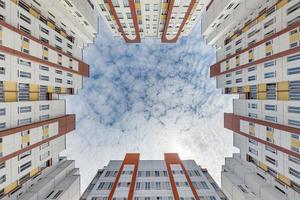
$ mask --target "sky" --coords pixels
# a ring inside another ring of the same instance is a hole
[[[67,97],[67,113],[76,113],[76,130],[67,135],[67,148],[62,154],[76,161],[76,167],[80,167],[81,177],[81,192],[83,192],[98,170],[108,164],[109,160],[117,159],[122,160],[126,152],[139,152],[142,159],[163,159],[164,152],[177,152],[182,159],[193,159],[201,166],[207,168],[215,180],[220,184],[221,168],[225,158],[231,156],[235,150],[232,146],[232,132],[223,128],[223,112],[232,112],[232,97],[224,95],[215,87],[215,79],[209,77],[209,66],[215,62],[215,52],[213,48],[206,45],[201,36],[201,26],[199,21],[189,36],[182,38],[175,44],[162,44],[159,39],[152,38],[143,40],[140,44],[127,44],[120,38],[113,38],[111,34],[102,21],[100,21],[100,31],[94,43],[84,50],[84,61],[90,65],[90,77],[85,80],[83,88],[77,95]]]

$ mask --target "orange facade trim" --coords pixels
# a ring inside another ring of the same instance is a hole
[[[112,0],[107,0],[107,3],[111,12],[111,13],[115,19],[117,24],[119,28],[118,30],[120,31],[126,43],[140,43],[141,41],[139,29],[137,16],[136,13],[135,5],[134,0],[129,0],[129,4],[132,18],[136,35],[135,39],[129,39],[126,35],[122,26],[119,18],[113,5]]]
[[[19,132],[35,128],[52,123],[58,122],[58,134],[56,135],[41,141],[33,144],[27,147],[10,154],[7,155],[0,158],[0,162],[3,162],[8,160],[19,155],[20,154],[33,149],[41,145],[57,138],[68,133],[69,132],[73,130],[75,130],[75,116],[76,115],[72,114],[71,115],[67,115],[60,117],[47,120],[30,124],[18,127],[0,131],[0,137],[3,137],[9,135],[15,134]]]
[[[165,153],[164,155],[168,173],[172,190],[173,194],[175,200],[180,200],[179,194],[177,189],[174,177],[172,172],[171,165],[174,164],[179,164],[181,167],[188,182],[193,194],[195,199],[197,200],[201,200],[200,199],[193,185],[188,173],[185,168],[182,161],[178,155],[177,153]]]
[[[88,65],[82,61],[72,56],[71,56],[64,52],[38,39],[31,35],[24,32],[9,24],[4,21],[0,20],[0,25],[9,29],[21,35],[42,45],[48,48],[73,60],[75,60],[78,62],[79,66],[79,72],[72,70],[69,72],[78,73],[87,77],[89,76],[89,65]]]
[[[189,16],[191,13],[193,8],[196,3],[196,0],[191,0],[191,1],[186,13],[175,37],[171,39],[167,39],[167,32],[169,25],[173,9],[175,0],[170,0],[168,6],[168,10],[165,25],[164,23],[164,28],[161,40],[164,43],[175,43],[178,39],[187,21]]]
[[[278,32],[253,44],[242,50],[237,53],[234,54],[219,61],[211,66],[210,67],[210,77],[214,77],[219,75],[224,74],[241,69],[253,65],[259,64],[263,62],[264,62],[284,56],[300,51],[300,49],[298,48],[291,49],[275,54],[271,56],[266,57],[250,63],[245,64],[235,68],[225,71],[221,72],[221,63],[222,63],[241,54],[250,50],[266,42],[282,35],[296,28],[300,27],[300,22],[294,22],[294,23]]]
[[[300,134],[300,130],[299,128],[295,128],[284,125],[277,124],[260,120],[250,118],[237,115],[235,115],[232,113],[224,113],[224,127],[231,130],[236,133],[254,140],[265,145],[271,146],[272,147],[280,151],[289,155],[291,155],[300,159],[300,154],[297,153],[277,145],[266,141],[256,137],[240,131],[240,121],[242,120],[255,123],[255,124],[259,124],[264,126],[268,126],[282,131],[286,131],[291,133]]]
[[[134,165],[134,169],[131,180],[128,195],[128,200],[132,200],[133,198],[134,191],[135,187],[136,179],[138,171],[139,158],[139,154],[137,153],[127,153],[122,163],[117,176],[114,183],[109,195],[108,200],[113,200],[113,197],[119,181],[123,170],[125,165]]]
[[[71,69],[66,67],[61,66],[61,65],[50,62],[36,57],[13,49],[2,45],[0,45],[0,52],[6,53],[11,55],[14,56],[29,60],[33,62],[35,62],[49,66],[62,70],[73,73],[82,75],[83,76],[89,76],[89,66],[86,64],[82,62],[83,63],[79,63],[79,70],[77,71]]]

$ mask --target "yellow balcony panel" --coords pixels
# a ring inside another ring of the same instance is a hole
[[[168,3],[161,3],[161,7],[164,9],[168,9]]]
[[[166,15],[161,15],[161,19],[166,19]]]
[[[266,45],[265,51],[267,52],[271,52],[273,50],[273,46],[272,45],[268,45],[267,47]]]
[[[37,18],[39,17],[39,13],[33,9],[31,8],[30,7],[29,11],[31,15]]]
[[[46,57],[48,57],[49,53],[48,55],[48,51],[44,50],[43,52],[43,56]]]
[[[300,148],[300,140],[292,138],[291,141],[291,146],[298,148]]]
[[[7,102],[16,102],[17,100],[17,96],[18,98],[17,93],[18,92],[4,92],[4,101]]]
[[[12,183],[11,184],[4,188],[4,193],[6,194],[12,191],[18,186],[18,182],[16,181]]]
[[[17,0],[11,0],[11,2],[15,3],[16,4],[17,4]]]
[[[48,27],[52,28],[50,29],[55,29],[55,26],[52,22],[48,21],[47,22]]]
[[[245,85],[243,88],[243,91],[246,92],[250,92],[250,86],[249,85]]]
[[[283,91],[285,92],[277,92],[277,96],[278,100],[284,101],[288,101],[289,99],[289,92],[287,91]]]
[[[44,128],[43,131],[43,135],[48,135],[49,133],[49,128]]]
[[[34,169],[30,171],[30,177],[32,177],[39,173],[40,171],[41,170],[37,167],[38,168],[34,168]]]
[[[48,93],[53,93],[54,91],[54,87],[52,86],[48,86]]]
[[[61,87],[61,93],[65,94],[67,90],[66,87]]]
[[[140,20],[142,20],[142,16],[141,15],[137,15],[138,22]]]
[[[276,9],[280,9],[288,3],[288,0],[281,0],[280,2],[279,0],[276,6]]]
[[[22,143],[24,144],[28,144],[26,143],[30,142],[30,135],[26,135],[22,136]]]
[[[30,93],[29,96],[30,101],[38,101],[39,99],[39,93],[35,92],[34,93]]]
[[[3,152],[3,144],[1,142],[0,147],[0,152]]]
[[[267,97],[266,92],[260,92],[262,93],[258,93],[258,99],[261,100],[267,100]]]
[[[255,127],[253,126],[249,126],[249,132],[250,132],[254,133],[255,131]]]
[[[285,183],[286,185],[290,186],[291,184],[291,183],[290,179],[283,175],[279,173],[278,174],[278,179]]]
[[[265,19],[266,18],[266,14],[263,14],[257,18],[257,23],[259,23]]]
[[[279,82],[277,83],[277,87],[278,91],[285,90],[289,90],[289,81],[281,81],[283,82]]]
[[[268,169],[267,165],[266,165],[263,163],[259,161],[259,167],[265,171],[269,170]]]
[[[273,132],[271,131],[267,131],[266,133],[266,137],[272,139],[273,141]]]
[[[22,48],[25,49],[29,49],[29,43],[24,41],[22,43]]]
[[[141,7],[140,3],[135,3],[135,7],[136,9],[140,9]]]
[[[39,92],[39,85],[37,84],[30,84],[30,90],[28,91],[33,92]]]
[[[245,26],[242,30],[243,33],[247,32],[249,30],[249,26]]]
[[[259,84],[258,87],[258,91],[263,92],[267,91],[266,90],[266,84]]]
[[[67,35],[65,32],[61,31],[60,30],[60,34],[64,37],[65,37],[66,39]]]
[[[248,56],[249,59],[254,60],[254,57],[253,53],[249,53]]]
[[[16,82],[4,81],[3,83],[3,87],[4,91],[17,91],[17,83]]]
[[[232,93],[237,93],[237,87],[235,86],[236,87],[232,87]]]
[[[237,34],[235,34],[232,36],[232,40],[236,39],[237,38]]]
[[[299,32],[297,32],[289,36],[289,41],[290,43],[294,43],[300,40],[300,37]]]

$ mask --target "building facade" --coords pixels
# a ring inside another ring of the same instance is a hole
[[[139,160],[139,154],[126,154],[124,160],[113,160],[109,162],[109,164],[102,169],[98,171],[96,175],[87,188],[81,197],[81,200],[113,200],[124,199],[133,200],[173,200],[188,200],[193,199],[200,200],[225,200],[227,199],[223,193],[207,171],[208,170],[202,168],[192,160],[181,160],[177,154],[167,153],[164,160]]]
[[[206,0],[145,0],[94,0],[96,6],[105,23],[108,27],[114,37],[122,37],[128,43],[137,43],[141,42],[141,39],[149,37],[161,39],[162,42],[167,43],[175,43],[181,36],[185,36],[189,34],[198,19]]]
[[[240,151],[239,155],[227,159],[222,174],[222,187],[229,199],[259,199],[263,200],[284,199],[296,200],[300,199],[300,141],[299,137],[300,131],[300,37],[300,0],[224,0],[212,0],[207,4],[202,23],[202,32],[208,44],[216,46],[216,63],[210,67],[210,76],[216,78],[216,87],[222,89],[223,94],[234,94],[239,97],[233,101],[233,113],[225,113],[224,118],[224,127],[233,131],[233,143]]]
[[[39,0],[0,0],[0,199],[45,199],[44,193],[52,187],[46,187],[40,194],[31,196],[26,191],[33,191],[38,187],[42,187],[40,179],[59,167],[62,162],[58,154],[66,148],[65,134],[75,129],[75,116],[66,114],[65,101],[60,96],[77,94],[78,89],[82,88],[83,78],[89,76],[89,66],[82,61],[82,49],[92,42],[97,32],[97,18],[95,14],[94,6],[90,1],[72,0],[53,0],[49,1]],[[61,192],[55,199],[76,199],[76,197],[64,197],[65,192]],[[59,185],[59,181],[54,183],[53,188]],[[69,181],[71,189],[74,182]],[[79,185],[79,179],[75,183]],[[33,186],[36,182],[39,186]]]

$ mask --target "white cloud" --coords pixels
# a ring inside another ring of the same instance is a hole
[[[223,112],[231,110],[231,100],[229,96],[221,95],[220,91],[215,89],[215,80],[209,78],[209,67],[214,61],[214,50],[205,45],[200,35],[198,24],[191,35],[182,39],[176,44],[161,44],[159,40],[145,40],[140,44],[126,44],[120,39],[112,39],[106,29],[102,30],[97,39],[95,45],[91,45],[85,52],[85,61],[91,65],[91,77],[85,82],[84,87],[77,96],[67,97],[68,112],[77,114],[77,130],[67,136],[67,150],[63,153],[71,159],[76,159],[76,165],[81,169],[82,189],[85,189],[98,169],[104,166],[112,159],[122,159],[126,152],[140,152],[143,159],[163,159],[163,152],[178,152],[183,159],[194,159],[201,165],[208,168],[213,177],[220,183],[221,165],[224,161],[224,156],[230,156],[233,150],[232,145],[232,134],[223,128]]]

